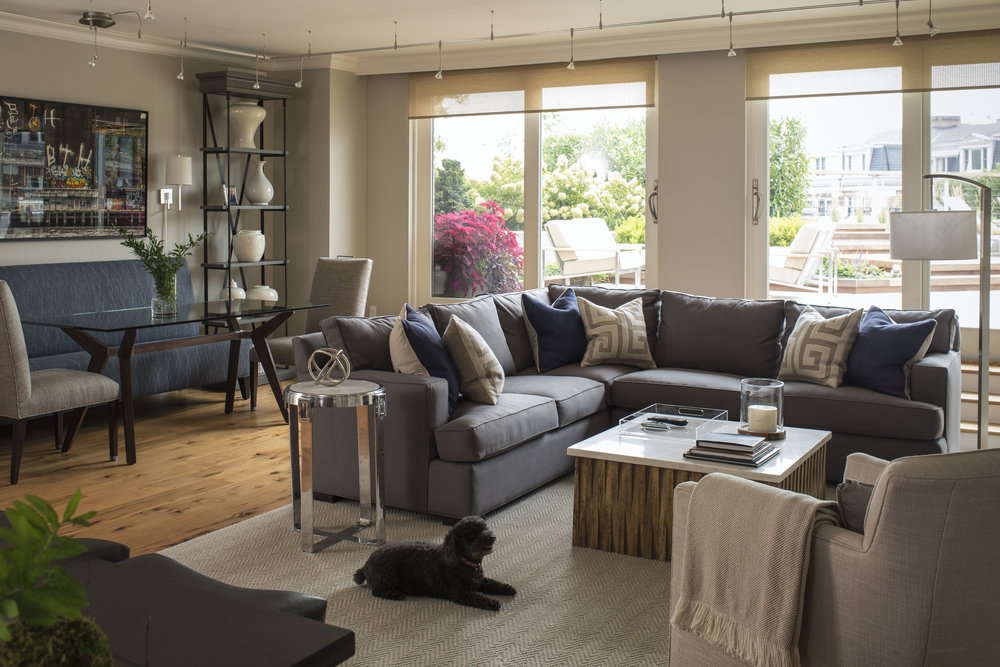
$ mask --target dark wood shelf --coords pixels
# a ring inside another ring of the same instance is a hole
[[[284,259],[275,259],[271,260],[261,260],[254,262],[242,262],[238,261],[228,262],[205,262],[200,265],[206,269],[220,269],[224,270],[230,268],[252,267],[275,266],[287,266],[288,261]]]
[[[202,209],[206,211],[220,212],[224,212],[228,210],[248,210],[271,211],[288,211],[288,205],[238,205],[234,204],[229,206],[215,205],[202,205]]]
[[[276,149],[245,148],[239,147],[228,147],[223,146],[219,147],[200,147],[201,151],[208,154],[236,154],[255,155],[277,157],[285,157],[289,154],[286,150]]]

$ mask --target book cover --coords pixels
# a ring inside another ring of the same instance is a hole
[[[701,438],[696,441],[698,445],[726,446],[732,448],[746,450],[751,450],[767,442],[766,438],[760,436],[734,433],[726,433],[712,432]]]

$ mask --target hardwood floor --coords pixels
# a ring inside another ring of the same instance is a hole
[[[266,387],[261,387],[257,412],[249,412],[249,402],[238,398],[233,414],[224,414],[224,392],[190,389],[136,400],[137,464],[126,466],[123,448],[117,463],[109,460],[105,411],[91,410],[69,453],[55,451],[52,418],[31,421],[21,465],[19,484],[9,485],[10,426],[0,428],[0,509],[29,494],[41,496],[60,512],[76,488],[83,490],[80,511],[98,511],[91,527],[66,530],[67,535],[110,539],[130,545],[133,556],[153,552],[289,503],[291,490],[287,426]]]

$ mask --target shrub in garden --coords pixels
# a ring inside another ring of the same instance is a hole
[[[772,247],[788,247],[801,227],[805,224],[806,220],[800,214],[795,214],[786,218],[778,217],[771,217],[769,221],[769,245]]]
[[[492,201],[487,201],[472,209],[437,215],[434,224],[434,264],[447,274],[446,288],[450,296],[462,297],[483,293],[502,293],[520,289],[520,280],[523,270],[523,251],[514,232],[507,228],[503,215],[503,207]]]

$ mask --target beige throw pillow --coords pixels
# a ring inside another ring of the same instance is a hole
[[[840,386],[846,373],[848,357],[857,335],[863,312],[861,308],[845,315],[826,319],[815,309],[807,306],[798,319],[788,341],[778,378],[782,380],[798,380],[835,387]]]
[[[505,377],[501,364],[481,334],[460,318],[452,314],[442,337],[445,346],[458,374],[460,391],[468,399],[476,402],[495,405],[502,393]]]
[[[422,364],[406,336],[402,322],[407,316],[405,303],[400,312],[399,318],[394,322],[389,339],[389,349],[393,370],[398,373],[413,375],[429,375],[427,368]]]
[[[656,367],[649,348],[647,331],[640,297],[613,309],[597,305],[583,298],[577,298],[587,342],[586,351],[580,364],[585,367],[609,363],[626,365],[647,369]]]

